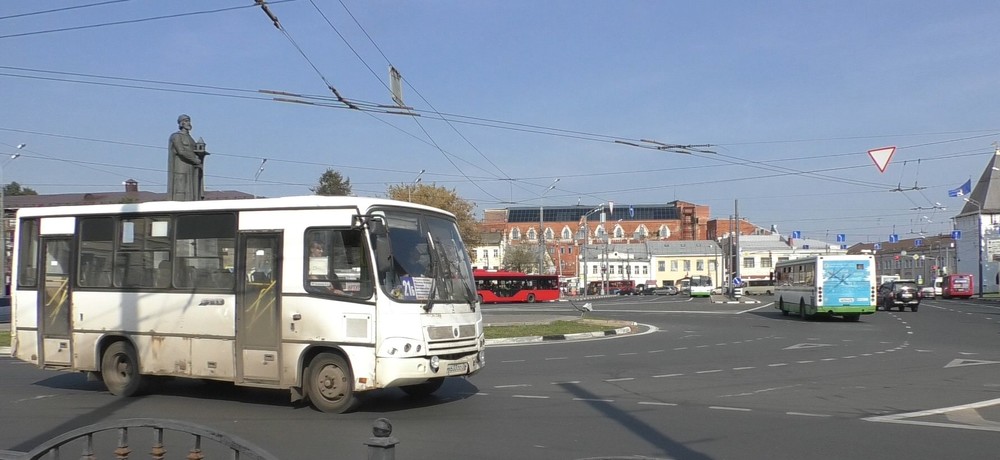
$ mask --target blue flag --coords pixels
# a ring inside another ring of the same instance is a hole
[[[968,195],[971,193],[971,179],[970,179],[958,188],[949,190],[948,195],[950,197],[960,197]]]

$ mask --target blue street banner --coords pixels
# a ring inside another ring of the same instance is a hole
[[[899,238],[898,234],[890,234],[888,240],[891,243],[897,243],[899,242]]]
[[[836,237],[836,241],[839,242],[846,242],[846,234],[837,234]]]
[[[956,189],[952,189],[948,191],[948,197],[960,197],[968,195],[971,193],[971,178],[965,183]]]
[[[923,240],[921,239],[915,239],[914,241],[914,245],[915,247],[919,247],[923,245]]]
[[[882,249],[880,243],[874,243],[873,245],[873,249],[877,251]]]
[[[952,239],[956,240],[960,240],[962,235],[961,230],[953,230],[951,233],[951,235]]]
[[[801,239],[801,231],[792,231],[791,237],[794,239]]]

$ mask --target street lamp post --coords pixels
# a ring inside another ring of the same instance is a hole
[[[539,220],[540,224],[539,229],[540,230],[539,239],[540,244],[538,261],[538,274],[541,274],[544,266],[545,242],[544,220],[543,213],[543,199],[546,193],[554,189],[557,183],[561,179],[556,178],[549,187],[542,192],[539,198]]]
[[[603,210],[604,204],[602,202],[599,206],[587,212],[583,215],[581,220],[582,228],[578,235],[582,237],[583,243],[583,286],[584,294],[588,294],[587,290],[588,288],[588,282],[587,275],[589,270],[587,254],[587,250],[589,237],[589,226],[587,222],[588,217],[594,213]]]
[[[421,180],[421,176],[425,171],[426,170],[422,169],[421,170],[418,174],[415,179],[412,183],[408,188],[408,201],[412,203],[412,191]]]
[[[4,202],[6,185],[4,182],[4,167],[9,163],[20,156],[19,152],[11,155],[8,160],[0,164],[0,276],[3,280],[2,289],[0,292],[0,297],[6,297],[8,292],[7,275],[7,235],[6,228],[7,222],[5,204]],[[18,150],[22,149],[27,145],[22,143],[17,146]]]
[[[982,230],[982,204],[975,200],[970,198],[964,198],[964,200],[976,206],[977,208],[977,233],[978,255],[978,279],[979,283],[978,296],[981,300],[983,297],[984,282],[983,277],[983,246],[984,242]]]

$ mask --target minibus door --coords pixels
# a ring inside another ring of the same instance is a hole
[[[39,267],[41,284],[38,292],[39,308],[39,342],[41,346],[40,365],[70,366],[72,356],[70,335],[71,329],[71,262],[71,240],[66,237],[42,237],[41,242],[41,256],[43,260]]]
[[[280,379],[280,316],[281,298],[280,247],[281,233],[244,232],[239,234],[237,269],[237,356],[236,383],[277,383]]]

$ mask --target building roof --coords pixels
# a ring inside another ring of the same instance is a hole
[[[503,239],[503,234],[499,232],[481,232],[480,235],[480,246],[495,246],[500,245]]]
[[[775,234],[769,235],[739,235],[740,248],[744,251],[758,252],[763,251],[770,251],[789,250],[791,247],[785,239],[781,235]]]
[[[647,259],[651,256],[692,256],[721,254],[721,250],[716,242],[712,240],[677,240],[675,241],[648,241],[644,243],[613,244],[607,245],[607,253],[631,254],[634,259]],[[584,248],[586,258],[596,258],[605,253],[605,244],[599,243],[588,245]]]
[[[935,235],[931,236],[905,239],[900,240],[895,243],[884,242],[874,243],[859,243],[851,246],[848,250],[848,254],[855,254],[868,253],[897,254],[903,251],[908,251],[912,253],[920,253],[930,251],[939,251],[945,248],[954,249],[954,241],[950,235]],[[875,249],[875,244],[879,244],[879,249]]]
[[[994,214],[1000,213],[1000,165],[998,165],[998,157],[1000,157],[1000,147],[997,147],[994,154],[990,159],[978,182],[974,186],[973,190],[964,205],[958,217],[976,214],[980,212]],[[978,207],[975,203],[979,203]]]
[[[538,206],[512,207],[508,209],[507,222],[512,223],[538,223],[540,207],[544,212],[544,222],[572,222],[579,221],[585,214],[596,209],[600,210],[590,215],[589,221],[597,221],[600,212],[606,212],[610,211],[606,205],[546,206]],[[680,208],[674,202],[663,205],[654,204],[620,205],[615,205],[613,211],[605,217],[608,222],[636,220],[677,220],[681,218]]]

